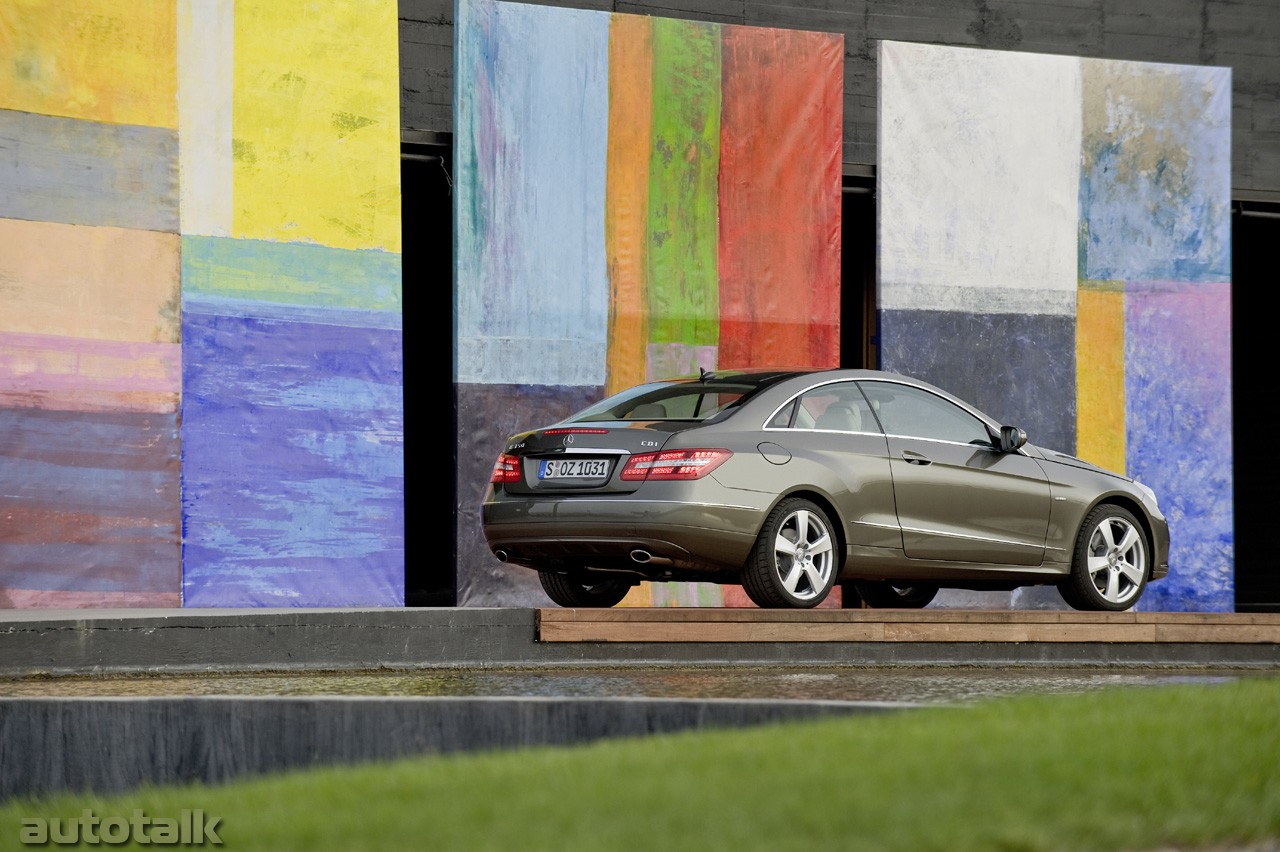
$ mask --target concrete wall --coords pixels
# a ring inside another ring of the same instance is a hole
[[[1121,641],[1113,630],[1105,642],[1086,629],[1063,641],[1028,641],[1023,635],[992,637],[979,641],[813,641],[797,632],[768,641],[542,641],[537,610],[514,607],[354,609],[119,609],[85,613],[81,611],[15,610],[0,614],[0,693],[5,679],[155,673],[402,671],[457,668],[573,666],[603,667],[832,665],[847,666],[987,666],[1004,669],[1021,666],[1251,668],[1280,669],[1280,644],[1268,640],[1275,628],[1265,622],[1235,621],[1224,638],[1214,638],[1215,630],[1179,632],[1177,616],[1164,617],[1173,638],[1156,641],[1140,626]]]
[[[69,792],[121,793],[144,785],[224,782],[241,776],[450,753],[585,743],[611,737],[632,737],[694,729],[725,728],[813,719],[833,714],[876,713],[896,708],[891,705],[829,701],[678,699],[484,698],[462,697],[421,698],[269,697],[124,698],[0,698],[0,804],[14,798]]]
[[[845,38],[844,167],[876,164],[877,41],[885,39],[1114,59],[1231,67],[1233,74],[1233,198],[1280,202],[1280,27],[1280,6],[1273,0],[931,0],[921,3],[884,0],[669,0],[662,4],[549,0],[548,5],[750,25],[844,33]],[[401,130],[452,133],[453,0],[400,0]]]

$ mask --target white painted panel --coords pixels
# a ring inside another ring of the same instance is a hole
[[[1077,273],[1077,235],[1081,137],[1081,72],[1078,58],[881,41],[880,55],[878,167],[880,307],[887,309],[927,309],[1001,313],[1073,315]]]
[[[232,104],[234,53],[234,0],[178,0],[178,21],[180,224],[182,234],[229,237],[232,218]]]

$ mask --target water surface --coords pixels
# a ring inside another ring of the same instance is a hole
[[[1224,673],[1220,670],[1133,670],[1040,668],[892,667],[663,666],[659,667],[578,667],[212,674],[148,674],[0,679],[0,696],[465,696],[638,697],[887,701],[926,704],[959,704],[1026,693],[1076,693],[1122,687],[1152,687],[1182,683],[1218,683],[1260,675],[1249,671]]]

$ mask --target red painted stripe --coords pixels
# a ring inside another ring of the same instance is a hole
[[[840,198],[842,147],[843,35],[726,25],[723,29],[721,148],[719,192],[720,345],[718,363],[723,368],[754,366],[839,366]]]
[[[177,589],[164,592],[116,592],[37,590],[0,588],[0,609],[96,609],[119,608],[177,608],[182,606],[181,595]]]

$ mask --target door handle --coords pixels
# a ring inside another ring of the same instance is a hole
[[[911,464],[920,465],[928,465],[933,462],[930,458],[922,454],[909,450],[903,450],[901,454],[904,460]]]

